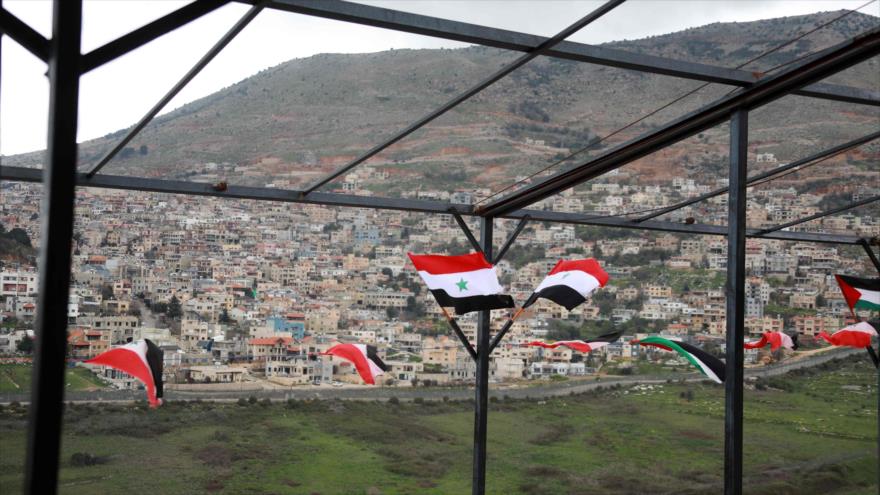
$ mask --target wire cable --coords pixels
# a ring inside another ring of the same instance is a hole
[[[666,109],[684,99],[698,92],[713,83],[706,82],[674,99],[653,111],[596,140],[539,170],[487,196],[477,199],[476,206],[530,180],[535,177],[584,152],[656,114]],[[808,31],[739,65],[733,69],[741,69],[747,65],[798,41],[811,34],[873,3],[878,0],[870,0],[864,4]],[[794,62],[794,60],[766,71],[774,70]],[[734,88],[728,95],[741,88]]]

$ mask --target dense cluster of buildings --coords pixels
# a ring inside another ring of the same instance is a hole
[[[338,341],[376,345],[389,368],[383,384],[446,383],[472,380],[476,369],[407,260],[406,252],[464,253],[468,245],[451,216],[285,204],[89,189],[78,190],[72,281],[68,308],[70,359],[81,361],[131,339],[150,338],[165,350],[165,371],[168,382],[205,384],[252,382],[274,386],[359,382],[351,364],[321,353]],[[640,333],[659,333],[722,348],[725,320],[723,283],[726,264],[726,239],[719,237],[628,232],[606,237],[597,228],[532,222],[497,269],[502,282],[521,303],[559,258],[597,257],[613,279],[588,302],[572,311],[545,302],[533,305],[493,355],[490,374],[495,381],[592,374],[610,362],[618,368],[642,357],[626,338],[587,356],[562,348],[552,350],[521,346],[525,340],[561,338],[565,332],[623,327],[633,337]],[[747,244],[746,329],[753,336],[769,330],[795,331],[807,336],[842,327],[849,312],[833,279],[833,273],[863,274],[868,266],[861,252],[826,245],[750,239]],[[658,206],[710,190],[718,184],[695,184],[693,179],[676,179],[670,187],[621,185],[607,181],[548,200],[540,206],[561,211],[615,214],[635,206]],[[33,263],[6,260],[0,270],[0,352],[14,353],[29,331],[36,309],[37,273]],[[750,226],[773,225],[816,212],[822,198],[785,189],[760,189],[750,196]],[[3,182],[0,221],[6,230],[25,229],[35,245],[39,242],[39,185]],[[803,225],[809,229],[847,230],[867,236],[880,235],[880,219],[873,215],[843,214]],[[411,195],[464,203],[473,201],[473,194],[420,190]],[[466,315],[459,320],[466,337],[475,341],[476,320]],[[345,178],[345,191],[363,194],[357,174]],[[95,370],[123,387],[131,380],[108,370]],[[498,239],[504,239],[516,225],[502,220],[496,227]],[[492,316],[498,329],[506,313],[499,311]],[[757,361],[759,354],[752,350],[747,359]],[[851,194],[867,194],[863,186]]]

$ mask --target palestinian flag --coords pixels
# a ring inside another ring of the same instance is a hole
[[[840,346],[857,347],[862,348],[871,346],[871,338],[878,335],[877,331],[868,323],[863,321],[859,323],[849,326],[835,332],[831,335],[824,331],[820,332],[815,339],[822,338],[833,346]]]
[[[762,348],[769,343],[771,347],[771,351],[776,351],[780,346],[793,350],[797,349],[797,335],[790,336],[782,332],[764,332],[760,340],[752,342],[748,342],[744,343],[744,348],[749,349],[753,349]]]
[[[632,342],[645,346],[654,346],[669,351],[673,351],[677,352],[686,359],[694,366],[698,368],[702,373],[717,383],[723,383],[725,378],[725,364],[720,360],[700,349],[684,342],[674,341],[656,336],[652,336],[639,341],[637,340]]]
[[[547,343],[539,341],[532,341],[523,345],[528,346],[535,346],[550,349],[554,349],[563,346],[578,352],[587,353],[605,346],[618,340],[622,336],[622,331],[612,332],[607,334],[601,335],[595,339],[583,340],[571,340],[559,341],[552,343]]]
[[[163,351],[148,339],[142,339],[122,346],[111,349],[85,362],[92,364],[108,366],[128,374],[143,382],[146,388],[148,401],[152,408],[162,404],[163,390],[162,372],[163,368]]]
[[[842,291],[848,305],[853,312],[856,309],[866,309],[880,311],[880,278],[872,279],[860,278],[842,275],[834,275]]]
[[[548,299],[570,310],[583,303],[591,292],[600,287],[604,287],[610,276],[604,271],[595,259],[590,258],[581,260],[560,260],[523,305],[523,309],[535,303],[539,297]]]
[[[512,296],[504,294],[492,264],[487,261],[482,253],[475,252],[465,255],[452,256],[408,254],[419,274],[442,307],[454,307],[457,314],[464,314],[469,312],[514,307]]]
[[[390,368],[378,357],[376,347],[362,344],[340,344],[333,346],[323,353],[325,355],[332,355],[352,362],[364,382],[371,385],[375,385],[375,377],[382,375]]]

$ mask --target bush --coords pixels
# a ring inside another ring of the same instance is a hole
[[[421,397],[417,397],[412,401],[416,404],[422,404],[424,403],[424,399]]]
[[[298,401],[292,398],[289,398],[286,403],[286,407],[289,409],[296,409],[298,406]]]
[[[71,455],[70,460],[70,465],[74,467],[80,467],[91,466],[105,463],[106,459],[87,453],[78,452]]]
[[[394,405],[398,405],[400,401],[398,401],[400,400],[396,397],[393,396],[388,399],[388,403]]]
[[[260,401],[260,405],[263,407],[267,407],[271,405],[271,399],[269,398],[265,398]]]
[[[248,403],[251,404],[256,404],[257,402],[257,398],[253,395],[248,398]]]
[[[239,398],[237,402],[237,405],[242,406],[246,406],[248,405],[248,401],[244,398]]]

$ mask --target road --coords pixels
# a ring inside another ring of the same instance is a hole
[[[254,391],[191,392],[172,390],[166,391],[166,400],[200,400],[222,402],[235,402],[240,398],[253,396],[259,399],[267,398],[274,401],[283,401],[288,399],[305,400],[387,400],[395,396],[400,401],[425,400],[469,400],[474,398],[473,387],[405,387],[352,387],[310,386],[285,389],[277,389]],[[696,382],[707,379],[698,373],[687,374],[679,373],[667,375],[603,377],[599,379],[583,379],[554,383],[543,383],[525,386],[495,385],[490,388],[490,398],[538,399],[584,393],[602,387],[665,383],[667,380]],[[829,361],[852,355],[865,354],[863,349],[835,349],[831,351],[812,355],[799,360],[755,368],[746,368],[745,377],[765,377],[781,375],[793,370],[820,365]],[[144,398],[144,391],[120,390],[90,392],[68,392],[65,397],[66,402],[84,402],[130,403]],[[8,394],[0,394],[0,404],[7,404],[13,401],[27,404],[31,398],[29,394]],[[866,366],[870,365],[866,356]]]

